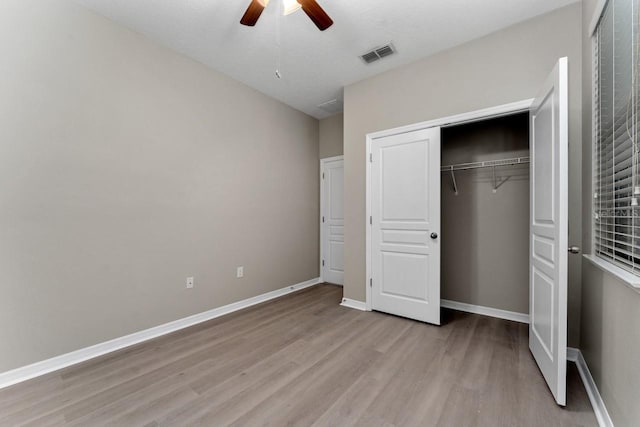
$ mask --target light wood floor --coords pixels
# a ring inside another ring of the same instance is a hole
[[[597,426],[596,420],[574,364],[569,364],[567,408],[556,406],[528,350],[526,325],[481,316],[445,311],[442,328],[383,314],[361,312],[339,306],[342,289],[331,285],[321,285],[233,314],[0,391],[0,426],[189,426],[285,426],[483,426]]]

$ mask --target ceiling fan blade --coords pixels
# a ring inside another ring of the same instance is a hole
[[[297,0],[302,7],[303,11],[305,12],[318,28],[319,30],[323,31],[333,25],[333,21],[325,11],[321,7],[315,0]]]
[[[252,0],[250,4],[242,18],[240,22],[242,25],[251,26],[255,26],[263,11],[265,7],[269,0]]]

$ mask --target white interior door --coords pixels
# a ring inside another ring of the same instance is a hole
[[[530,115],[531,184],[530,291],[530,315],[529,338],[530,349],[559,405],[566,405],[567,302],[568,248],[568,74],[567,58],[559,61],[532,105]]]
[[[370,162],[371,208],[370,229],[371,241],[371,305],[372,309],[440,325],[440,128],[431,128],[424,130],[391,136],[372,141]]]
[[[342,285],[344,280],[344,217],[343,213],[344,175],[344,162],[341,157],[328,160],[323,160],[321,165],[322,181],[322,211],[321,215],[322,253],[321,267],[323,280],[330,283]]]

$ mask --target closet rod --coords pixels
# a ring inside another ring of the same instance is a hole
[[[530,161],[530,157],[516,157],[518,158],[503,159],[486,161],[466,163],[455,164],[451,165],[441,166],[441,172],[450,172],[464,170],[493,167],[502,166],[507,166],[524,164],[528,164]]]

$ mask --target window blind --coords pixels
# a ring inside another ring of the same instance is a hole
[[[638,145],[638,103],[640,99],[638,88],[639,69],[638,64],[640,57],[638,0],[609,0],[596,29],[594,47],[594,169],[594,248],[596,255],[606,259],[640,276],[640,149]]]

